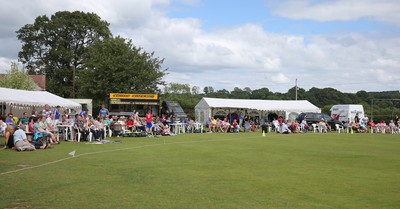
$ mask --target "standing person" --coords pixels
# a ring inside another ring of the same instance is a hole
[[[88,117],[88,109],[86,108],[84,109],[82,109],[80,113],[78,114],[85,119]]]
[[[149,109],[146,115],[146,130],[147,132],[151,132],[152,124],[153,120],[153,116],[151,112],[151,109]]]
[[[104,117],[109,115],[109,111],[105,106],[105,104],[102,104],[101,106],[101,110],[100,108],[98,116],[104,118]]]
[[[46,118],[49,117],[50,113],[52,113],[52,112],[49,105],[47,104],[45,104],[44,109],[42,111],[42,116],[45,116]]]
[[[60,119],[60,114],[61,116],[60,112],[60,108],[61,108],[59,105],[54,109],[53,114],[55,119],[56,125]]]
[[[245,110],[244,119],[244,121],[250,122],[249,119],[250,121],[250,117],[247,111],[248,110]]]
[[[241,126],[242,127],[243,122],[244,118],[244,114],[241,112],[240,111],[239,120],[239,130]]]
[[[354,119],[354,122],[358,124],[360,121],[360,119],[357,112]]]

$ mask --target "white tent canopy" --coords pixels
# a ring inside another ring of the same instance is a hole
[[[280,112],[285,114],[285,118],[289,118],[289,116],[293,115],[297,115],[302,112],[320,112],[320,108],[319,108],[306,100],[261,100],[239,99],[232,99],[210,98],[204,98],[195,106],[196,120],[204,123],[207,118],[212,116],[219,110],[224,110],[225,112],[232,113],[238,110],[254,110],[258,112],[261,117],[266,116],[261,113]]]
[[[72,109],[78,109],[82,108],[80,104],[58,96],[50,93],[46,91],[30,91],[13,89],[5,88],[0,88],[0,103],[4,103],[7,105],[13,106],[32,107],[42,107],[46,104],[52,107],[60,106],[60,107]]]

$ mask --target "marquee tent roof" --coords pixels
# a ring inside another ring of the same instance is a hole
[[[46,91],[30,91],[13,89],[5,88],[0,88],[0,101],[9,105],[22,106],[29,106],[42,107],[46,104],[52,107],[60,106],[65,108],[76,109],[82,108],[80,104],[58,96],[53,94]]]
[[[320,112],[320,108],[319,108],[306,100],[262,100],[240,99],[231,99],[209,98],[204,97],[196,106],[195,109],[212,108],[235,108],[252,109],[266,111],[282,111],[303,112]]]

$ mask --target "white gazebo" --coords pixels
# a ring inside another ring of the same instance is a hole
[[[262,121],[268,120],[268,118],[273,117],[273,115],[285,117],[283,118],[293,120],[302,112],[314,112],[321,113],[321,109],[306,100],[263,100],[241,99],[232,99],[210,98],[203,98],[195,107],[195,120],[204,124],[205,124],[207,119],[212,116],[226,116],[230,114],[237,114],[244,113],[246,110],[250,116],[257,117]]]
[[[74,102],[51,93],[44,91],[31,91],[14,89],[6,88],[0,88],[0,102],[2,110],[3,114],[6,113],[4,111],[8,112],[15,111],[27,111],[31,109],[35,109],[37,108],[41,110],[44,106],[46,104],[53,108],[57,106],[67,109],[71,109],[80,110],[81,108],[81,104]]]

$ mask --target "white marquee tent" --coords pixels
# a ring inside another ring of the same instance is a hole
[[[274,113],[287,119],[293,120],[302,112],[321,112],[320,108],[319,108],[306,100],[261,100],[239,99],[232,99],[210,98],[203,98],[195,107],[196,121],[203,123],[205,123],[208,118],[212,116],[219,115],[227,115],[231,113],[236,113],[243,112],[247,110],[249,114],[254,114],[252,115],[257,116],[261,119],[267,119],[269,114]]]
[[[42,108],[46,104],[52,107],[58,106],[69,109],[81,109],[81,104],[63,98],[53,94],[46,91],[30,91],[13,89],[5,88],[0,88],[0,102],[2,106],[4,105],[8,106],[12,108],[20,109],[36,107]]]

